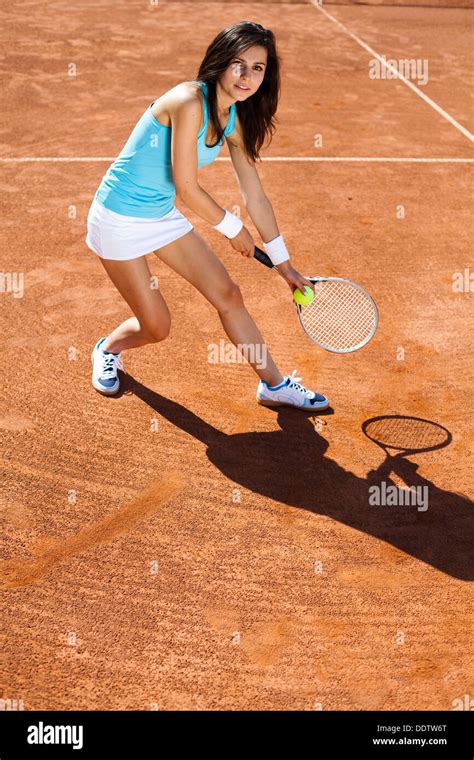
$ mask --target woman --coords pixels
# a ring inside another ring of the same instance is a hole
[[[164,340],[170,331],[170,314],[162,293],[150,286],[151,276],[145,255],[152,252],[200,291],[216,309],[226,333],[234,345],[249,347],[247,359],[260,379],[257,390],[257,402],[267,406],[286,405],[321,411],[329,406],[329,399],[300,385],[292,375],[282,376],[270,355],[261,334],[244,305],[239,287],[231,278],[223,264],[189,222],[173,205],[176,193],[194,212],[228,238],[233,249],[246,257],[253,257],[254,241],[239,217],[222,208],[198,183],[197,169],[215,160],[225,136],[246,209],[263,239],[265,250],[292,291],[310,283],[291,266],[284,240],[278,229],[272,206],[261,185],[255,164],[266,136],[272,136],[280,88],[279,62],[273,33],[256,23],[244,21],[234,24],[218,34],[208,48],[195,80],[180,83],[152,103],[139,120],[120,154],[104,176],[89,210],[86,244],[98,255],[107,273],[135,315],[98,340],[92,352],[93,386],[101,393],[111,395],[119,390],[118,368],[123,370],[121,351]],[[266,362],[254,360],[256,356],[265,356]]]

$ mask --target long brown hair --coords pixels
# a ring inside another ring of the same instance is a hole
[[[267,49],[267,64],[262,82],[257,92],[243,102],[235,102],[242,129],[244,144],[248,156],[255,162],[267,136],[270,144],[278,120],[275,116],[281,89],[280,70],[280,60],[276,50],[276,44],[273,32],[256,23],[248,21],[240,21],[228,27],[218,34],[210,44],[202,61],[196,78],[207,83],[208,91],[209,116],[217,139],[212,148],[223,138],[223,129],[219,122],[217,111],[216,84],[218,80],[236,56],[252,45],[259,45]]]

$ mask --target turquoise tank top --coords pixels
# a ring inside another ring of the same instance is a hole
[[[173,179],[171,157],[171,127],[160,124],[151,113],[154,100],[140,118],[116,160],[112,163],[103,177],[94,198],[105,207],[119,214],[144,218],[162,217],[173,209],[176,191]],[[206,132],[208,124],[208,84],[199,80],[194,80],[203,90],[203,122],[198,135],[198,168],[212,163],[219,153],[224,141],[224,136],[230,135],[235,128],[236,114],[236,104],[231,104],[229,116],[222,138],[215,147],[210,148],[205,145]]]

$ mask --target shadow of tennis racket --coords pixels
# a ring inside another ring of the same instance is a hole
[[[406,475],[408,468],[417,469],[418,465],[407,462],[407,457],[417,454],[436,450],[444,448],[452,442],[452,436],[448,429],[440,424],[429,420],[413,416],[395,415],[383,415],[366,420],[362,425],[362,430],[366,437],[377,445],[384,451],[386,457],[377,470],[368,473],[369,477],[379,476],[386,477],[392,472]]]

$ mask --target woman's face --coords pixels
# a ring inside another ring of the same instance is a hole
[[[223,75],[220,81],[223,88],[231,97],[239,101],[245,100],[257,91],[263,81],[265,73],[267,61],[267,49],[258,45],[254,45],[236,54]]]

